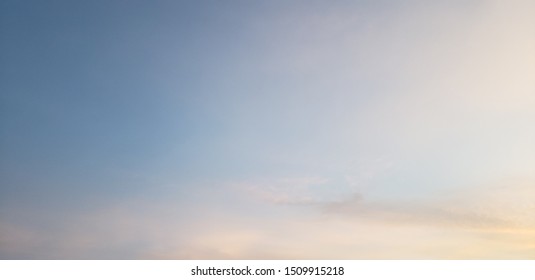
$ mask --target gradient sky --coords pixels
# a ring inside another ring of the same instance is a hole
[[[529,1],[171,1],[6,1],[0,4],[0,259],[521,259],[535,259],[535,1]]]

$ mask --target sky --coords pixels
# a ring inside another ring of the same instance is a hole
[[[0,2],[0,259],[535,259],[535,59],[535,2],[527,0],[413,1],[207,1],[8,1]]]

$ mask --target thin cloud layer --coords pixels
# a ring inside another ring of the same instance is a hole
[[[2,223],[2,258],[87,259],[105,255],[109,258],[188,259],[366,259],[385,258],[404,259],[437,258],[441,259],[472,258],[533,258],[535,254],[535,221],[532,216],[534,196],[532,185],[528,182],[479,188],[471,194],[461,192],[435,201],[379,202],[368,201],[366,197],[357,195],[341,201],[309,204],[282,204],[276,201],[259,207],[258,201],[251,203],[271,215],[246,216],[239,212],[217,212],[221,207],[228,208],[223,201],[189,208],[187,218],[182,213],[185,207],[172,204],[172,199],[160,199],[154,206],[138,200],[112,206],[78,216],[53,228],[34,228]],[[236,201],[251,200],[251,195],[231,198]],[[310,209],[311,204],[315,207],[305,215],[299,214],[302,210]]]
[[[3,21],[0,50],[2,73],[0,77],[2,106],[0,154],[0,258],[47,259],[285,259],[414,259],[486,258],[509,259],[535,258],[535,179],[535,81],[535,1],[505,1],[343,1],[250,1],[241,5],[177,1],[131,5],[118,2],[103,6],[97,2],[71,3],[28,1],[6,5],[0,12]]]

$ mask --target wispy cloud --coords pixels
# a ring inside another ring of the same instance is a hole
[[[329,215],[341,215],[349,219],[360,221],[364,220],[395,225],[414,225],[421,226],[454,228],[472,230],[535,230],[535,218],[531,213],[535,212],[535,186],[533,181],[510,181],[504,183],[485,187],[463,188],[459,189],[455,192],[450,192],[423,199],[416,199],[401,201],[369,201],[360,194],[354,194],[351,198],[339,201],[326,203],[322,206],[322,211]]]
[[[532,124],[535,117],[535,41],[534,0],[484,1],[412,1],[403,4],[392,1],[315,2],[269,1],[265,10],[253,2],[235,10],[231,5],[221,10],[194,4],[161,6],[148,16],[142,8],[117,6],[108,12],[95,14],[100,8],[70,10],[74,7],[47,5],[50,23],[21,6],[10,20],[31,19],[7,33],[8,68],[19,69],[8,73],[7,107],[1,183],[0,258],[477,258],[535,258],[535,179],[535,131]],[[200,23],[196,17],[177,17],[174,11],[188,13],[191,9],[208,16]],[[54,59],[34,60],[27,57],[63,58],[63,46],[70,54],[68,63],[53,63]],[[52,36],[62,39],[50,45],[34,44],[35,38]],[[71,11],[85,19],[70,29]],[[137,19],[149,23],[143,30],[129,29]],[[122,54],[124,43],[141,46]],[[79,27],[92,37],[72,36]],[[64,73],[72,74],[72,84],[65,84]],[[112,43],[107,37],[122,33]],[[127,17],[121,17],[124,8],[130,9]]]
[[[281,215],[245,215],[241,212],[219,211],[231,207],[223,201],[207,198],[188,210],[174,202],[173,194],[149,203],[135,199],[77,215],[53,228],[38,228],[21,224],[1,222],[0,251],[2,258],[112,258],[193,259],[297,259],[320,258],[324,259],[427,258],[535,258],[535,221],[533,217],[535,196],[532,181],[526,180],[470,189],[462,188],[458,192],[422,201],[376,201],[358,194],[334,201],[316,200],[312,203],[300,201],[296,190],[286,201],[272,200],[261,195],[255,199],[267,199],[268,203],[247,211],[257,211],[264,206],[268,212],[276,213],[278,208],[285,208]],[[300,190],[308,191],[306,186],[327,183],[323,178],[281,180],[280,185],[303,186]],[[290,204],[295,211],[291,211],[285,206]],[[306,210],[306,215],[297,213]],[[250,197],[232,199],[250,199]]]
[[[253,198],[258,200],[276,204],[315,204],[327,201],[330,189],[328,184],[329,182],[327,178],[313,177],[297,177],[295,178],[283,178],[276,180],[270,180],[262,182],[253,182],[235,183],[231,184],[231,188],[240,192],[244,192]]]

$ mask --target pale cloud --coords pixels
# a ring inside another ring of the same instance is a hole
[[[512,180],[499,184],[495,184],[484,187],[460,188],[442,194],[438,193],[433,197],[428,197],[424,199],[420,199],[389,201],[370,201],[358,193],[351,198],[345,200],[327,203],[323,205],[323,211],[328,215],[340,215],[357,221],[365,221],[390,224],[424,226],[442,228],[455,228],[467,230],[510,231],[535,231],[535,218],[532,214],[535,210],[535,190],[533,181],[524,181]]]
[[[372,187],[374,180],[383,176],[389,172],[396,164],[395,160],[385,156],[372,159],[368,159],[358,158],[349,163],[345,170],[344,180],[351,191],[364,191]]]
[[[3,257],[75,259],[107,258],[162,259],[414,259],[535,258],[535,221],[532,216],[535,200],[532,181],[525,180],[472,189],[460,188],[460,192],[425,201],[371,201],[364,195],[333,201],[311,204],[292,204],[292,208],[286,208],[287,204],[266,204],[266,211],[276,213],[278,208],[284,208],[283,215],[260,216],[247,214],[263,206],[253,203],[257,208],[249,208],[247,213],[240,211],[229,211],[232,206],[210,198],[195,202],[196,206],[187,208],[174,204],[173,193],[149,203],[133,199],[74,216],[54,230],[2,223],[1,250]],[[294,185],[325,181],[317,178],[313,180],[309,178],[281,180]],[[231,195],[240,196],[239,191]]]
[[[296,177],[294,178],[283,178],[275,180],[267,180],[256,182],[252,182],[236,183],[230,184],[230,188],[245,193],[253,198],[258,200],[276,204],[312,204],[324,202],[331,196],[331,188],[328,184],[329,180],[325,178],[315,177]]]
[[[396,163],[393,159],[384,156],[373,158],[359,158],[352,160],[346,164],[339,166],[340,170],[336,174],[328,176],[288,177],[255,179],[239,182],[229,183],[224,185],[230,190],[245,194],[254,200],[275,204],[298,205],[306,205],[321,204],[339,201],[352,195],[353,193],[371,189],[375,186],[374,181],[388,173]]]
[[[353,6],[303,11],[296,9],[256,23],[247,48],[229,64],[215,66],[214,90],[228,89],[234,94],[223,94],[212,105],[222,116],[229,134],[222,146],[238,158],[259,157],[285,170],[276,172],[289,175],[213,183],[211,187],[181,186],[182,192],[158,194],[151,197],[120,199],[102,207],[71,215],[57,224],[46,227],[0,220],[0,258],[61,258],[266,259],[307,259],[514,258],[535,258],[535,181],[531,179],[517,181],[504,179],[535,174],[535,131],[533,125],[535,102],[535,29],[533,1],[468,1],[447,2],[423,1],[390,9],[378,7],[373,12]],[[444,182],[443,178],[454,178],[455,184]],[[390,181],[378,183],[387,174]],[[320,174],[316,176],[302,176],[298,174]]]

